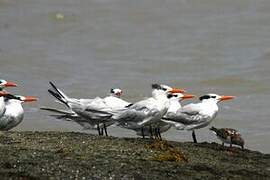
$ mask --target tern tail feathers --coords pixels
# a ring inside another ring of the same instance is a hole
[[[41,110],[44,110],[57,113],[68,115],[71,115],[75,113],[72,113],[72,112],[60,109],[58,109],[47,107],[40,107]]]
[[[48,92],[57,99],[68,107],[70,108],[69,103],[68,105],[68,101],[70,98],[66,95],[51,82],[49,82],[53,89],[49,89]]]

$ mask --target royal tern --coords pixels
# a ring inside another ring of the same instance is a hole
[[[29,102],[36,101],[37,99],[36,97],[30,96],[23,96],[7,94],[7,95],[4,96],[5,100],[5,110],[4,114],[0,117],[0,130],[9,130],[16,126],[23,121],[24,111],[22,105],[23,102]]]
[[[5,81],[7,80],[0,79],[0,91],[2,91],[1,94],[2,94],[0,98],[0,117],[2,116],[5,111],[5,104],[3,95],[5,94],[4,89],[6,87],[16,87],[17,85],[16,83],[9,81]]]
[[[222,142],[223,147],[224,145],[224,143],[229,144],[230,144],[230,147],[232,147],[232,143],[233,144],[241,146],[242,149],[244,149],[244,140],[241,136],[241,135],[237,130],[230,128],[219,128],[211,127],[210,130],[212,130],[216,135]]]
[[[51,108],[42,108],[43,110],[47,110],[52,111],[63,114],[57,117],[63,119],[70,119],[76,122],[82,126],[86,129],[97,129],[100,136],[102,133],[99,126],[102,124],[107,136],[107,131],[106,127],[114,123],[111,118],[112,114],[109,112],[123,108],[129,104],[131,104],[119,98],[121,97],[122,91],[121,89],[111,89],[110,95],[104,98],[97,97],[93,99],[79,99],[71,98],[66,95],[51,82],[52,89],[48,89],[49,93],[59,100],[61,102],[66,105],[70,109],[67,111],[63,110],[59,110]]]
[[[152,97],[146,99],[130,105],[125,108],[124,110],[114,114],[115,115],[111,117],[117,121],[119,126],[130,129],[134,129],[137,130],[142,128],[151,126],[151,124],[154,124],[158,122],[166,113],[168,109],[170,104],[168,96],[168,94],[173,93],[183,93],[184,91],[185,90],[172,88],[171,87],[164,85],[157,84],[153,84],[152,87]],[[142,134],[143,136],[143,131]]]
[[[168,123],[170,123],[180,130],[192,130],[192,134],[193,140],[196,144],[198,142],[197,141],[195,133],[195,129],[199,129],[208,126],[216,116],[218,112],[218,103],[225,100],[229,100],[234,98],[234,96],[222,96],[215,94],[208,94],[200,97],[199,99],[201,102],[196,104],[192,103],[182,107],[175,113],[171,113],[167,115],[164,119]]]
[[[150,138],[153,134],[156,138],[162,139],[161,134],[162,133],[168,131],[171,127],[172,125],[165,122],[161,120],[157,121],[157,122],[150,125],[149,124],[149,128],[145,128],[137,129],[134,130],[138,133],[136,134],[142,136],[150,136]],[[180,102],[185,99],[187,99],[194,98],[195,96],[191,94],[174,93],[172,94],[168,94],[167,96],[169,100],[170,104],[168,110],[164,116],[165,118],[167,114],[174,113],[180,108],[181,108],[181,106]]]
[[[18,85],[16,83],[9,81],[5,81],[7,80],[0,79],[0,90],[2,90],[6,87],[15,87]]]

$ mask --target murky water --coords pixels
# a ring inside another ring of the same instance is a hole
[[[133,102],[150,95],[150,83],[159,82],[174,86],[185,88],[191,93],[201,95],[210,92],[229,95],[236,95],[238,99],[221,104],[221,110],[212,125],[219,127],[231,127],[240,130],[244,136],[248,148],[270,153],[270,125],[269,120],[270,78],[269,74],[270,62],[270,0],[264,0],[148,0],[56,0],[52,1],[44,0],[0,0],[0,77],[18,82],[19,87],[10,91],[24,95],[35,95],[39,97],[39,102],[31,104],[25,104],[25,120],[14,130],[47,130],[80,131],[81,127],[73,123],[57,121],[38,109],[41,105],[51,106],[55,105],[54,100],[48,95],[47,90],[49,86],[48,81],[53,81],[69,95],[76,97],[92,97],[106,95],[108,90],[112,87],[121,87],[125,92],[124,98]],[[180,132],[172,129],[164,135],[169,140],[190,141],[191,137],[189,132]],[[199,141],[213,141],[216,137],[207,128],[197,131]],[[133,132],[114,127],[110,129],[110,134],[116,136],[134,136]]]

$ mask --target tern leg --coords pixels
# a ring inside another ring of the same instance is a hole
[[[144,130],[143,126],[141,129],[141,134],[142,132],[143,139],[145,139]]]
[[[102,136],[103,136],[103,128],[100,128],[99,124],[98,122],[97,126],[99,130],[99,135]]]
[[[99,124],[97,124],[97,126],[98,134],[101,135]]]
[[[192,130],[192,135],[194,143],[197,143],[196,135],[194,130]]]
[[[157,130],[157,128],[154,128],[154,138],[157,139],[158,139]]]
[[[158,135],[160,140],[162,140],[161,131],[160,133],[160,128],[158,128]]]
[[[107,136],[108,136],[107,132],[107,128],[105,123],[103,123],[105,134]]]
[[[224,142],[222,142],[222,146],[224,147]]]
[[[101,128],[101,136],[105,135],[104,134],[103,128]]]
[[[150,140],[153,136],[152,126],[150,124],[149,128],[150,134]]]

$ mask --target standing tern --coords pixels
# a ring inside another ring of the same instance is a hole
[[[211,127],[210,130],[212,130],[216,135],[222,142],[222,146],[224,146],[224,143],[230,144],[230,147],[232,147],[232,143],[233,144],[241,146],[242,149],[244,149],[244,140],[241,136],[241,135],[237,130],[230,128],[219,128]]]
[[[195,133],[195,129],[198,129],[203,128],[209,125],[216,116],[218,112],[218,103],[225,100],[229,100],[234,98],[234,96],[222,96],[215,94],[208,94],[200,97],[199,100],[202,102],[196,104],[192,103],[182,107],[174,113],[167,114],[167,116],[163,118],[165,122],[170,123],[180,130],[192,130],[192,135],[194,143],[197,143],[197,141]]]
[[[70,109],[67,111],[63,110],[59,110],[51,108],[42,108],[43,110],[47,110],[56,112],[64,114],[63,116],[57,116],[61,119],[70,119],[76,122],[82,126],[86,129],[95,128],[98,130],[99,135],[102,135],[99,125],[102,124],[107,136],[107,131],[106,127],[114,123],[111,118],[112,114],[110,113],[111,111],[121,109],[130,104],[119,97],[123,94],[121,89],[111,89],[110,95],[104,98],[97,97],[93,99],[79,99],[71,98],[66,95],[51,82],[52,89],[48,89],[49,93],[59,100],[61,102],[66,105]]]
[[[172,88],[168,86],[159,84],[152,84],[152,97],[146,99],[130,105],[128,106],[122,111],[115,113],[113,117],[111,117],[117,121],[119,126],[124,127],[130,129],[138,129],[150,126],[155,123],[159,121],[166,113],[168,109],[170,104],[168,96],[168,94],[173,93],[183,93],[184,91],[185,90]]]
[[[22,105],[23,102],[29,102],[36,101],[37,99],[36,97],[28,96],[23,96],[7,94],[7,95],[4,96],[5,100],[5,109],[6,109],[4,113],[0,118],[0,130],[9,130],[15,127],[20,123],[22,122],[24,115],[24,111]]]
[[[5,81],[7,80],[0,79],[0,90],[2,94],[2,96],[0,98],[0,117],[2,116],[5,111],[5,104],[3,95],[4,95],[3,93],[5,93],[4,90],[5,87],[16,87],[17,85],[16,83],[9,81]]]
[[[144,137],[145,136],[150,136],[150,138],[153,134],[156,138],[162,139],[161,134],[162,133],[168,131],[171,127],[172,125],[161,120],[160,120],[155,123],[150,125],[150,127],[148,128],[135,129],[135,130],[138,136],[139,135]],[[191,94],[174,93],[172,94],[168,94],[167,96],[169,99],[170,104],[168,109],[164,117],[166,117],[167,114],[174,113],[180,108],[181,108],[181,106],[180,102],[185,99],[187,99],[194,98],[195,96]]]

